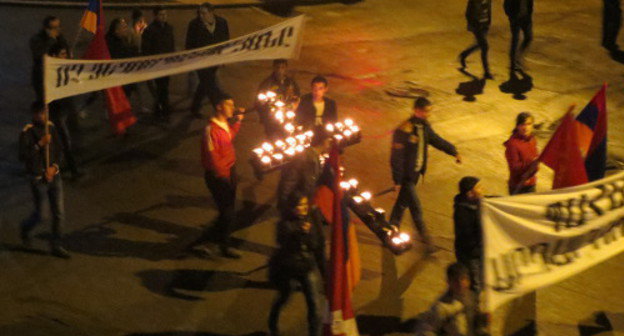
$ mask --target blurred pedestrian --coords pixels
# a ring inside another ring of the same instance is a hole
[[[143,34],[142,39],[142,50],[144,55],[154,55],[175,52],[173,28],[167,21],[167,11],[162,7],[158,6],[153,9],[154,19],[152,23],[148,25]],[[156,117],[164,121],[169,121],[171,110],[169,99],[169,86],[170,76],[165,76],[154,80],[156,88],[156,99],[154,111]]]
[[[313,78],[311,82],[311,92],[302,96],[296,111],[296,121],[298,125],[303,126],[304,130],[308,130],[318,125],[325,125],[329,123],[334,123],[338,121],[337,106],[334,100],[325,96],[328,90],[328,82],[326,78],[320,75]]]
[[[137,55],[141,55],[142,51],[141,52],[142,37],[143,33],[147,26],[147,22],[141,10],[137,9],[133,9],[131,16],[131,20],[132,26],[129,32],[129,42],[131,46],[133,54]]]
[[[226,41],[230,38],[227,20],[219,16],[215,15],[213,5],[207,2],[200,4],[197,13],[197,17],[190,21],[188,27],[186,37],[186,49],[193,49],[215,44]],[[208,67],[197,71],[199,82],[193,100],[191,107],[191,112],[195,117],[202,118],[200,111],[204,97],[207,96],[214,105],[214,99],[222,93],[218,83],[217,74],[218,66]]]
[[[216,114],[205,127],[201,145],[202,164],[205,171],[205,184],[210,191],[217,206],[219,214],[215,227],[219,247],[222,256],[235,259],[240,258],[240,254],[231,247],[230,234],[235,223],[235,209],[237,182],[235,163],[236,157],[233,141],[240,128],[243,115],[234,116],[235,108],[234,100],[229,95],[224,94],[216,98],[214,107]],[[212,253],[208,247],[199,245],[193,248],[198,252],[210,256]]]
[[[425,252],[429,254],[436,251],[422,216],[422,208],[415,187],[421,175],[425,174],[427,166],[427,153],[429,145],[454,157],[457,163],[461,163],[461,158],[455,146],[438,135],[432,128],[428,121],[431,110],[431,102],[422,96],[414,100],[413,115],[396,129],[393,134],[390,163],[392,170],[392,176],[398,195],[390,217],[390,225],[400,226],[405,209],[409,208],[414,224],[426,246]]]
[[[38,33],[31,38],[29,43],[33,61],[33,64],[31,74],[31,83],[35,92],[36,100],[43,100],[43,56],[48,53],[50,46],[57,43],[65,45],[68,50],[68,43],[62,34],[61,23],[60,19],[55,16],[46,16],[43,21],[43,27]]]
[[[479,48],[481,51],[481,57],[484,74],[482,78],[489,79],[493,79],[488,62],[488,45],[487,36],[491,21],[491,0],[468,0],[465,16],[468,24],[468,31],[471,31],[474,35],[477,42],[460,53],[460,61],[462,70],[466,68],[466,58]]]
[[[508,186],[510,195],[535,192],[537,179],[536,174],[538,170],[538,155],[537,143],[533,131],[534,118],[529,112],[522,112],[517,115],[516,120],[516,125],[509,139],[504,144],[506,149],[505,154],[509,169],[509,174]]]
[[[110,54],[112,59],[130,58],[139,56],[138,52],[131,42],[131,31],[125,19],[119,17],[112,20],[106,35],[106,39]],[[138,89],[135,83],[123,85],[124,91],[129,100],[132,93]]]
[[[288,75],[288,63],[286,59],[275,59],[273,62],[273,72],[259,84],[258,93],[265,93],[269,91],[276,93],[279,100],[292,107],[292,103],[298,101],[300,94],[300,89],[294,78]],[[270,113],[270,106],[264,102],[256,101],[256,107],[261,122],[264,126],[267,138],[274,138],[283,135],[282,127]]]
[[[289,210],[287,203],[294,193],[306,196],[309,200],[313,200],[323,168],[320,157],[329,151],[332,140],[321,125],[314,127],[310,146],[306,148],[303,152],[295,156],[292,161],[282,168],[280,179],[278,184],[277,195],[277,207],[281,214]]]
[[[453,216],[454,224],[455,240],[454,244],[456,260],[467,268],[469,272],[471,283],[471,289],[478,295],[482,288],[483,241],[482,236],[482,228],[480,214],[480,202],[483,196],[484,189],[478,177],[466,176],[459,181],[459,192],[454,199],[454,212]]]
[[[72,142],[72,138],[69,125],[70,123],[77,124],[77,113],[73,95],[68,97],[55,100],[49,104],[49,115],[50,119],[55,126],[59,136],[65,163],[71,174],[72,181],[80,178],[83,174],[78,168],[76,159],[73,153]],[[66,44],[58,43],[50,46],[48,53],[51,56],[66,59],[69,55]]]
[[[60,173],[60,167],[62,160],[62,146],[56,128],[53,123],[47,120],[46,107],[42,102],[38,101],[30,105],[33,116],[32,123],[27,124],[22,130],[19,141],[19,159],[24,163],[29,180],[35,208],[32,214],[20,224],[20,237],[23,244],[28,249],[32,245],[30,233],[42,220],[42,211],[46,197],[48,199],[52,216],[52,229],[50,241],[50,250],[52,255],[62,258],[70,258],[69,254],[63,247],[61,243],[61,233],[64,217],[63,185]]]
[[[322,216],[318,210],[311,210],[308,198],[298,193],[293,193],[288,201],[288,210],[277,224],[277,238],[278,248],[271,258],[269,265],[269,280],[278,288],[278,294],[272,306],[269,317],[269,328],[271,336],[281,335],[278,331],[279,317],[282,308],[288,301],[295,288],[295,282],[300,285],[307,303],[308,331],[308,336],[320,336],[321,326],[321,298],[320,291],[323,286],[326,265],[324,253],[325,243],[322,225]]]
[[[513,77],[516,71],[523,71],[523,66],[522,62],[524,53],[529,46],[533,38],[532,25],[533,0],[504,0],[504,9],[510,23],[511,36],[510,59],[510,72]],[[522,31],[523,37],[521,44],[520,42],[520,32]]]
[[[486,329],[488,322],[488,316],[480,311],[476,296],[470,289],[470,281],[468,269],[463,265],[459,263],[455,263],[448,266],[446,271],[448,288],[444,294],[440,297],[432,305],[428,312],[420,319],[417,329],[416,336],[483,336],[488,335]]]
[[[602,46],[608,50],[613,54],[622,54],[617,43],[617,39],[621,26],[622,12],[620,0],[603,0],[603,18],[602,41]]]

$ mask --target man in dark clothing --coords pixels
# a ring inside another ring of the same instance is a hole
[[[82,173],[78,170],[77,163],[73,154],[71,137],[68,125],[69,120],[77,118],[77,113],[73,98],[72,96],[53,101],[49,105],[49,113],[50,119],[58,130],[64,158],[68,168],[72,175],[72,179],[76,180],[82,176]],[[68,52],[65,45],[58,43],[53,45],[49,49],[49,55],[53,57],[64,58],[64,59],[68,58]]]
[[[602,46],[613,53],[617,53],[619,51],[619,47],[617,44],[617,38],[621,25],[621,21],[622,13],[620,0],[603,0],[603,21],[602,42]]]
[[[305,297],[308,308],[308,336],[319,336],[321,328],[320,309],[320,298],[319,289],[323,286],[315,269],[324,277],[326,265],[324,253],[325,243],[322,227],[322,216],[318,210],[310,210],[308,198],[300,194],[296,193],[290,196],[287,212],[277,225],[277,241],[279,248],[272,257],[269,264],[269,277],[271,281],[278,289],[278,295],[272,306],[269,318],[270,335],[275,336],[279,335],[278,330],[279,317],[282,307],[286,304],[294,289],[293,281],[299,282]]]
[[[424,96],[415,100],[413,110],[413,116],[401,124],[395,131],[393,136],[390,161],[392,170],[392,177],[395,184],[395,191],[400,191],[390,217],[390,225],[400,226],[405,208],[409,208],[415,225],[423,241],[426,245],[426,253],[433,253],[435,249],[422,218],[422,209],[415,188],[420,176],[425,174],[427,162],[427,152],[429,144],[455,158],[457,163],[461,163],[461,158],[454,145],[445,140],[435,133],[427,120],[431,109],[431,103]]]
[[[328,151],[331,143],[331,139],[327,134],[322,126],[318,126],[313,129],[314,134],[312,138],[310,147],[306,148],[303,153],[298,154],[293,160],[283,168],[281,174],[277,192],[277,207],[280,212],[288,211],[287,202],[295,192],[305,196],[310,200],[313,199],[322,171],[322,166],[320,160],[320,156]]]
[[[58,43],[62,44],[66,47],[68,47],[68,43],[61,33],[61,23],[60,19],[54,16],[47,16],[43,21],[43,26],[42,30],[32,37],[29,43],[33,61],[33,65],[31,75],[31,82],[36,95],[36,100],[43,100],[43,56],[47,54],[51,45]]]
[[[504,0],[504,9],[510,23],[511,35],[512,33],[510,52],[510,72],[513,76],[516,71],[522,71],[522,66],[521,62],[524,53],[529,46],[533,38],[532,25],[533,0]],[[520,30],[523,34],[523,39],[522,44],[520,41]],[[518,50],[518,43],[520,42],[520,46]]]
[[[313,128],[314,126],[337,122],[338,117],[336,103],[335,101],[325,96],[328,89],[328,82],[326,78],[322,76],[315,76],[311,82],[311,93],[302,96],[300,102],[296,111],[296,115],[295,119],[297,124],[303,126],[304,130]]]
[[[477,295],[481,291],[482,277],[483,248],[482,237],[482,228],[480,216],[480,201],[483,196],[483,188],[478,178],[470,176],[466,176],[461,179],[459,183],[459,192],[454,199],[454,212],[453,217],[454,221],[455,241],[455,254],[457,261],[465,266],[469,270],[471,282],[471,287]]]
[[[487,36],[491,21],[491,0],[468,0],[465,16],[468,24],[468,30],[474,34],[476,41],[476,43],[460,53],[460,61],[462,69],[466,69],[466,58],[472,53],[478,49],[481,49],[481,57],[485,79],[494,79],[489,70],[488,57],[488,47]]]
[[[271,75],[263,80],[259,86],[258,93],[265,93],[271,91],[277,93],[277,98],[288,105],[292,104],[298,100],[300,95],[300,90],[298,85],[294,79],[287,74],[287,70],[288,64],[286,59],[277,59],[273,61],[273,71]],[[266,102],[256,101],[256,107],[261,122],[265,128],[265,132],[268,138],[272,138],[282,135],[282,126],[270,114],[270,107]]]
[[[190,21],[187,31],[186,38],[186,49],[194,49],[220,43],[229,39],[229,29],[227,21],[223,18],[214,14],[214,7],[209,3],[205,2],[200,5],[197,12],[197,17]],[[191,108],[191,113],[197,117],[201,117],[200,111],[203,98],[207,95],[212,103],[214,103],[214,98],[222,93],[217,80],[217,71],[218,67],[214,66],[196,71],[200,82],[195,93]]]
[[[142,37],[142,50],[145,55],[154,55],[175,52],[174,41],[173,27],[167,23],[167,13],[165,9],[161,7],[155,7],[153,11],[155,17],[154,20],[145,30]],[[168,120],[171,110],[169,100],[169,84],[170,76],[155,79],[156,91],[156,101],[154,110],[156,116],[164,120]]]
[[[25,126],[21,133],[19,143],[19,160],[24,162],[34,200],[35,209],[31,216],[22,222],[20,226],[20,237],[24,246],[28,248],[31,244],[30,231],[41,222],[41,211],[47,195],[53,217],[50,244],[50,250],[52,255],[62,258],[70,258],[69,254],[61,245],[61,229],[64,215],[63,192],[63,186],[59,169],[62,158],[62,147],[54,124],[48,121],[46,117],[46,108],[44,104],[36,101],[31,107],[33,114],[33,122]],[[47,158],[46,152],[49,152],[49,162]]]

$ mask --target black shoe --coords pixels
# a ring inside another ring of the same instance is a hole
[[[214,257],[214,252],[207,246],[203,245],[199,245],[191,248],[191,251],[195,254],[202,258],[211,259]]]
[[[494,78],[492,74],[488,71],[486,71],[483,76],[484,79],[489,80],[493,80]]]
[[[71,256],[67,250],[66,251],[63,247],[57,246],[59,247],[52,248],[51,251],[51,255],[63,259],[70,259],[71,257]]]
[[[458,60],[460,64],[460,68],[461,70],[465,70],[467,66],[466,61],[467,56],[462,53],[462,54],[459,55]]]
[[[239,259],[241,258],[241,254],[240,254],[233,249],[231,248],[222,248],[221,251],[221,255],[226,258],[233,259]]]

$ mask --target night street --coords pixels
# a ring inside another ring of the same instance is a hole
[[[123,136],[112,135],[101,96],[85,110],[75,142],[78,161],[86,176],[78,181],[64,180],[66,218],[63,238],[72,258],[64,260],[48,255],[49,217],[33,233],[35,251],[26,251],[20,246],[19,224],[34,209],[29,186],[17,153],[20,130],[32,119],[28,108],[35,97],[30,83],[31,55],[27,43],[47,14],[60,17],[65,37],[73,43],[84,9],[5,5],[0,1],[0,290],[0,336],[192,336],[268,336],[267,318],[276,292],[267,277],[267,261],[275,249],[276,195],[279,171],[257,180],[248,161],[252,149],[265,140],[257,114],[248,114],[235,141],[239,179],[236,229],[232,237],[243,258],[236,260],[221,258],[203,259],[185,250],[217,218],[217,209],[205,184],[199,144],[208,119],[194,119],[189,110],[193,93],[186,73],[172,77],[170,99],[174,110],[169,124],[158,123],[147,109],[133,110],[139,121]],[[480,177],[488,195],[507,195],[508,171],[503,143],[511,135],[517,113],[529,110],[535,117],[538,148],[543,149],[558,122],[572,103],[579,112],[606,81],[608,116],[608,167],[624,169],[624,64],[616,62],[601,45],[602,2],[597,0],[537,0],[533,17],[534,40],[526,55],[525,72],[530,76],[512,84],[509,77],[509,25],[500,0],[494,0],[489,40],[493,80],[478,80],[483,73],[478,51],[468,58],[467,74],[459,71],[458,54],[475,40],[466,29],[465,0],[365,0],[346,4],[339,1],[294,8],[294,12],[306,15],[301,56],[288,64],[303,93],[310,92],[310,80],[319,73],[329,80],[328,96],[336,100],[340,119],[351,118],[362,128],[362,143],[346,148],[342,158],[348,177],[357,177],[363,189],[375,194],[393,186],[389,162],[392,131],[411,114],[413,99],[396,96],[401,89],[427,95],[433,104],[430,121],[436,132],[456,146],[464,161],[461,165],[441,151],[430,149],[427,174],[417,187],[429,231],[439,251],[427,259],[408,213],[400,226],[417,240],[413,249],[398,257],[389,252],[368,228],[355,219],[362,263],[362,279],[352,294],[360,335],[413,335],[413,322],[446,289],[445,268],[454,261],[453,200],[459,179],[469,174]],[[557,336],[624,335],[624,255],[620,255],[571,278],[537,292],[536,318],[539,335]],[[271,73],[271,61],[255,61],[223,65],[218,72],[221,84],[241,108],[253,106],[258,84]],[[251,5],[216,9],[229,23],[232,38],[280,23],[285,18]],[[299,291],[284,309],[280,322],[283,335],[306,335],[306,304]],[[511,303],[492,315],[492,335],[512,335],[526,310]],[[174,28],[176,50],[183,50],[187,24],[195,15],[195,10],[170,8],[167,15]],[[538,176],[537,192],[552,189],[552,171],[542,164]],[[373,204],[390,212],[398,194],[392,192],[373,198]],[[143,85],[142,102],[134,95],[132,105],[152,109],[152,97]],[[130,10],[106,9],[107,23],[119,16],[130,17]],[[81,33],[74,55],[78,59],[88,43],[87,34]],[[213,109],[206,100],[202,113],[209,115]],[[151,9],[143,9],[149,22],[153,20]],[[223,0],[214,4],[252,3]],[[76,99],[81,107],[88,94]]]

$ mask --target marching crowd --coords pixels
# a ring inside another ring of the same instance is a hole
[[[339,120],[336,101],[326,96],[329,84],[324,76],[315,76],[310,83],[309,93],[303,95],[297,82],[288,75],[288,61],[280,59],[273,61],[273,72],[258,86],[258,92],[273,91],[296,112],[296,124],[314,132],[310,146],[282,169],[277,191],[277,208],[281,216],[276,226],[277,249],[269,263],[269,279],[278,287],[278,294],[269,315],[269,328],[272,335],[278,335],[278,323],[280,312],[298,282],[304,293],[308,307],[308,335],[321,335],[319,288],[326,273],[325,242],[323,224],[325,220],[314,204],[316,190],[320,183],[323,167],[320,157],[329,151],[332,139],[325,131],[324,125]],[[72,97],[56,101],[47,106],[42,103],[42,56],[71,57],[71,48],[61,33],[61,21],[51,15],[43,20],[43,29],[30,40],[33,60],[32,83],[37,99],[31,106],[33,120],[20,132],[19,157],[26,167],[34,200],[35,212],[20,225],[20,237],[25,246],[31,246],[30,232],[41,220],[42,203],[49,199],[53,216],[50,249],[54,257],[71,258],[62,244],[62,224],[64,217],[62,170],[67,169],[75,179],[82,175],[72,152],[70,126],[75,122],[76,108]],[[230,236],[235,219],[237,194],[236,151],[233,143],[245,114],[238,110],[232,97],[222,90],[217,79],[217,66],[196,71],[199,82],[191,104],[191,114],[201,118],[201,107],[206,96],[215,110],[206,126],[201,139],[201,164],[205,171],[204,179],[218,209],[218,217],[214,229],[206,232],[188,249],[204,257],[215,257],[215,244],[221,257],[237,259],[242,256],[232,247]],[[447,268],[448,291],[434,303],[419,325],[418,333],[424,335],[481,335],[486,322],[479,312],[477,299],[483,287],[483,251],[480,217],[480,202],[485,192],[479,177],[466,176],[459,181],[454,203],[455,254],[458,261]],[[462,159],[456,147],[435,132],[428,120],[433,104],[425,97],[415,99],[409,117],[393,131],[390,152],[390,167],[397,197],[389,219],[390,224],[399,227],[406,207],[428,255],[437,250],[428,232],[416,186],[426,171],[429,145],[451,156],[461,165]],[[113,59],[174,52],[174,29],[167,21],[167,11],[159,6],[153,10],[153,21],[148,24],[141,11],[133,11],[130,25],[122,18],[113,19],[105,36]],[[510,194],[535,192],[538,152],[535,138],[532,133],[534,119],[529,112],[517,114],[515,126],[504,145],[509,171],[508,187]],[[228,40],[230,36],[227,20],[215,14],[212,4],[205,3],[198,6],[197,17],[188,23],[185,48],[194,49]],[[487,32],[491,18],[491,0],[468,0],[466,15],[469,28],[475,35],[478,44],[460,53],[462,68],[469,54],[481,48],[485,78],[491,78],[487,57]],[[512,27],[511,71],[521,71],[521,62],[517,52],[520,30],[525,34],[519,50],[524,51],[531,41],[532,0],[505,0],[505,8]],[[168,120],[172,110],[169,101],[169,76],[146,83],[154,97],[154,115],[164,121]],[[267,105],[258,101],[255,107],[268,139],[277,139],[283,134]],[[123,86],[127,96],[136,93],[139,83]]]

